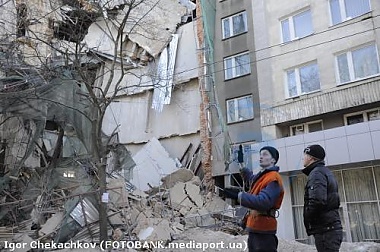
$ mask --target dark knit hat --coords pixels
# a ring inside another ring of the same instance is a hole
[[[323,147],[319,145],[311,145],[307,147],[306,147],[304,151],[304,153],[305,153],[319,160],[323,160],[325,157],[325,151]]]
[[[274,158],[276,160],[275,165],[278,162],[279,158],[279,153],[277,149],[271,146],[265,146],[261,148],[260,151],[261,152],[262,150],[266,150],[271,154],[272,158]]]

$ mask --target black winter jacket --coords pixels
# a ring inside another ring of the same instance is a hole
[[[333,230],[342,229],[339,213],[340,200],[339,198],[337,181],[332,173],[325,165],[324,161],[317,161],[304,168],[302,172],[308,176],[307,183],[305,187],[304,202],[304,224],[308,235],[326,232],[326,231]]]

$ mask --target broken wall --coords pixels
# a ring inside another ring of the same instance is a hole
[[[106,134],[110,134],[116,127],[120,137],[120,142],[124,144],[135,143],[140,143],[147,142],[151,137],[163,138],[172,136],[194,134],[199,131],[199,108],[200,100],[197,80],[192,80],[191,82],[177,87],[172,96],[172,101],[170,105],[166,105],[161,113],[150,108],[152,92],[149,91],[142,94],[118,98],[119,102],[112,103],[106,115],[103,125],[103,129]]]
[[[40,132],[36,131],[41,129],[39,129],[34,121],[30,120],[26,120],[21,117],[12,117],[9,119],[5,120],[5,117],[0,115],[0,122],[2,122],[0,126],[0,136],[1,142],[5,143],[5,150],[4,160],[5,172],[8,172],[17,166],[24,166],[34,168],[40,166],[40,159],[38,154],[37,149],[33,148],[33,151],[31,151],[31,155],[27,155],[30,150],[29,148],[32,143],[31,142],[36,134],[39,135]],[[26,154],[27,158],[24,160]],[[21,163],[22,160],[25,162]],[[41,142],[39,139],[39,143]]]
[[[15,11],[14,1],[7,1],[3,2],[2,0],[0,10],[0,38],[5,38],[11,34],[15,34],[16,30],[16,23],[11,20],[16,20],[16,16],[17,16]]]
[[[129,17],[123,32],[123,37],[128,39],[136,43],[145,50],[152,56],[156,58],[170,40],[171,36],[177,30],[177,24],[181,23],[181,17],[186,14],[186,8],[182,6],[175,0],[163,0],[159,1],[151,0],[144,0],[140,4],[133,6],[129,14]],[[89,47],[107,54],[114,55],[114,43],[112,43],[117,35],[117,27],[112,26],[113,20],[105,21],[99,18],[99,22],[91,25],[89,29],[89,33],[85,39],[85,41]],[[128,5],[116,18],[117,22],[115,23],[120,23],[128,10]],[[96,38],[96,34],[101,34],[104,32],[108,33]]]

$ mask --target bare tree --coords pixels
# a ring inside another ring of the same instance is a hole
[[[39,149],[47,170],[51,171],[57,165],[57,161],[61,156],[64,134],[79,116],[90,124],[88,135],[88,149],[98,185],[100,234],[100,240],[107,240],[107,206],[100,198],[106,191],[106,159],[112,136],[104,136],[102,129],[103,120],[108,107],[120,94],[125,95],[135,89],[148,88],[159,82],[156,69],[149,66],[149,62],[153,61],[164,47],[170,42],[170,34],[174,33],[178,22],[168,22],[167,27],[157,27],[153,17],[157,15],[170,18],[178,14],[165,8],[165,0],[103,0],[94,1],[78,0],[61,0],[29,1],[15,0],[17,1],[6,1],[1,5],[2,25],[0,32],[0,66],[0,95],[3,99],[0,105],[3,124],[19,117],[31,119],[42,118],[45,124],[47,120],[46,111],[58,111],[57,114],[48,114],[57,124],[58,138],[52,155],[48,155],[44,145],[36,139],[42,130],[34,130],[35,139],[27,143],[23,152],[24,158],[14,163],[17,168],[12,176],[17,176],[26,159],[30,156],[31,149]],[[56,86],[70,80],[74,80],[76,85],[70,94],[71,100],[67,103],[67,93],[58,97]],[[45,188],[51,176],[51,172],[45,172]],[[68,118],[70,113],[75,113],[70,122]],[[141,71],[144,67],[151,70]],[[4,180],[5,184],[11,180]]]

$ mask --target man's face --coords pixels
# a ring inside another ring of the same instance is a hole
[[[275,159],[273,158],[268,150],[262,150],[260,153],[260,166],[263,168],[269,167],[274,165],[275,161]]]
[[[306,167],[314,161],[314,159],[309,155],[305,153],[304,152],[303,161],[303,166]]]

